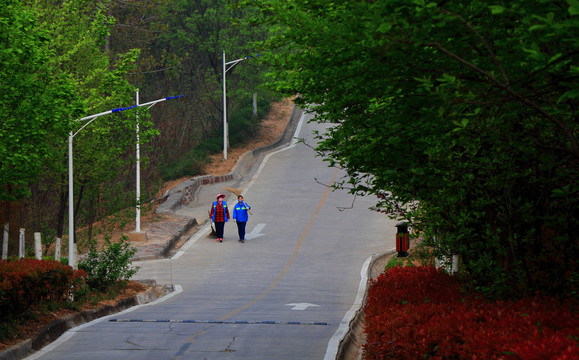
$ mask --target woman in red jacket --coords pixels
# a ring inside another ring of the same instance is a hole
[[[223,242],[224,226],[226,221],[227,222],[230,217],[226,201],[224,200],[225,196],[224,194],[217,194],[217,200],[213,203],[210,211],[211,215],[211,219],[215,224],[215,228],[217,236],[217,242]]]

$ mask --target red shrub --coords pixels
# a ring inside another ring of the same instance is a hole
[[[439,359],[566,359],[579,358],[579,314],[576,308],[556,300],[534,297],[515,302],[511,301],[489,302],[461,293],[461,285],[459,280],[431,267],[396,267],[380,276],[370,287],[365,308],[367,341],[365,348],[365,359],[416,359],[420,358]]]
[[[55,261],[48,260],[22,259],[17,261],[0,261],[0,317],[4,318],[10,314],[15,314],[26,310],[32,306],[45,301],[60,302],[66,300],[68,294],[75,289],[86,275],[83,271],[75,271],[70,267]]]

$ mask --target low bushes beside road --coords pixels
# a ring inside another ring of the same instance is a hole
[[[28,310],[33,306],[46,302],[61,303],[72,297],[84,282],[86,274],[83,270],[75,271],[70,267],[53,260],[22,259],[14,261],[0,261],[0,318],[5,319]]]
[[[91,246],[87,258],[79,262],[79,270],[75,270],[71,267],[55,260],[13,259],[0,261],[0,351],[8,346],[33,334],[46,320],[90,306],[95,306],[102,301],[116,298],[126,293],[129,280],[139,268],[131,265],[131,257],[135,252],[124,235],[119,241],[112,243],[108,237],[102,249]],[[142,291],[145,287],[139,284]]]
[[[574,301],[536,296],[512,301],[489,301],[465,291],[460,277],[449,275],[430,266],[403,267],[397,266],[388,270],[372,283],[368,291],[367,301],[364,309],[366,325],[367,341],[364,349],[365,359],[573,359],[579,359],[579,305]]]

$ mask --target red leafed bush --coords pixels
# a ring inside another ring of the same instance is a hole
[[[534,297],[516,301],[505,301],[489,302],[461,292],[461,281],[431,267],[395,267],[380,276],[370,287],[365,308],[367,342],[363,351],[366,359],[537,359],[579,359],[579,309],[554,299]]]
[[[11,314],[13,315],[24,311],[37,304],[47,301],[58,303],[66,300],[68,295],[72,293],[83,281],[86,275],[83,271],[74,271],[71,267],[52,260],[21,259],[16,261],[0,261],[0,317],[4,318]]]

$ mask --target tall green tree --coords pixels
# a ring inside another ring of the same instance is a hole
[[[135,104],[135,87],[128,82],[126,75],[134,65],[139,54],[138,50],[127,50],[124,54],[107,51],[107,40],[115,20],[110,14],[110,1],[96,2],[87,0],[59,1],[28,1],[28,6],[35,11],[41,21],[42,29],[48,33],[52,39],[50,46],[53,53],[49,66],[57,73],[66,73],[74,83],[76,93],[83,97],[85,114],[92,114]],[[73,139],[75,196],[75,223],[90,224],[95,221],[97,214],[94,210],[98,201],[106,204],[100,215],[127,205],[129,192],[120,176],[127,164],[134,160],[130,154],[136,140],[134,133],[136,118],[135,113],[100,117],[76,135]],[[54,159],[43,175],[48,181],[38,190],[51,193],[60,205],[52,211],[38,211],[35,213],[47,215],[40,222],[52,222],[58,238],[63,236],[68,199],[67,161],[68,157],[66,141],[64,137],[62,143],[54,149]],[[145,142],[149,137],[149,123],[145,121],[141,124],[142,138]],[[85,124],[75,119],[70,129],[75,133]],[[103,194],[103,189],[111,189],[110,184],[115,184],[116,191]],[[32,199],[35,209],[47,206]]]
[[[318,121],[332,123],[331,129],[320,136],[319,152],[330,164],[346,168],[348,175],[339,186],[349,188],[353,192],[375,194],[380,198],[375,209],[409,221],[422,232],[440,255],[460,254],[478,289],[504,295],[512,291],[570,292],[577,278],[579,191],[577,98],[578,88],[579,3],[575,1],[499,1],[491,5],[483,1],[454,1],[394,0],[333,3],[319,0],[296,1],[258,1],[264,20],[271,24],[272,34],[266,44],[266,60],[276,68],[271,86],[284,93],[301,95],[298,101],[316,111]]]
[[[29,184],[35,181],[42,167],[51,157],[55,144],[60,143],[71,128],[70,120],[83,112],[79,94],[75,93],[74,84],[68,73],[54,73],[50,65],[54,53],[51,48],[51,36],[39,26],[35,12],[25,7],[18,0],[2,0],[0,7],[0,195],[0,201],[9,201],[23,198],[29,195]]]
[[[75,120],[87,114],[93,114],[116,108],[135,104],[135,88],[127,79],[127,74],[134,65],[139,54],[138,50],[128,50],[123,53],[114,53],[106,50],[107,41],[114,18],[109,15],[109,2],[79,1],[32,1],[22,0],[15,14],[28,14],[35,22],[34,26],[23,30],[30,31],[29,37],[37,36],[42,42],[42,64],[35,68],[29,67],[25,70],[32,83],[39,87],[47,86],[33,79],[43,77],[56,84],[61,79],[66,79],[70,98],[70,104],[60,105],[64,126],[50,136],[44,136],[41,132],[34,146],[45,149],[46,156],[32,179],[33,196],[21,210],[23,221],[31,223],[36,231],[51,228],[58,238],[63,234],[68,201],[67,160],[67,140],[69,131],[77,132],[84,123]],[[92,223],[95,219],[94,209],[98,200],[105,205],[105,211],[116,210],[135,201],[128,188],[134,192],[134,182],[120,181],[128,166],[134,162],[133,150],[135,142],[136,113],[133,111],[100,118],[74,137],[75,211],[81,223]],[[146,111],[141,110],[140,123],[141,141],[146,142],[156,133],[146,115]],[[35,58],[22,53],[23,64]],[[18,170],[10,172],[21,179],[18,171],[26,169],[18,164]],[[26,100],[15,95],[15,100],[27,105]],[[54,101],[63,101],[53,94],[47,94]],[[39,108],[38,103],[31,102],[36,112]],[[77,112],[65,111],[74,105]],[[43,114],[48,119],[55,119],[53,115]],[[48,126],[38,123],[44,129],[49,130]],[[105,196],[103,189],[110,190]],[[48,204],[60,204],[53,207]]]

